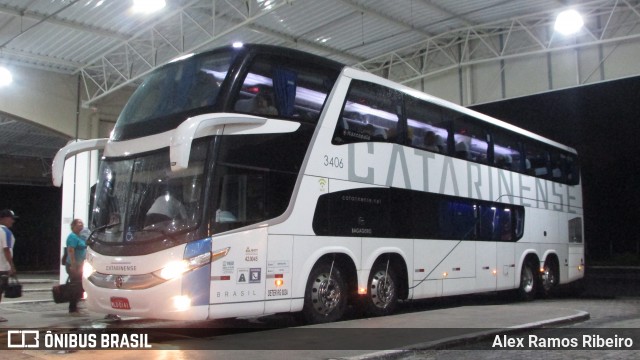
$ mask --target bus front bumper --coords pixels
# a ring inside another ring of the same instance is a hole
[[[98,286],[87,279],[83,279],[83,286],[87,295],[86,302],[88,310],[105,314],[112,314],[127,317],[135,317],[174,320],[204,320],[208,319],[209,309],[208,304],[202,305],[193,305],[191,298],[188,294],[183,294],[182,287],[183,278],[176,278],[146,289],[121,289],[107,288]]]

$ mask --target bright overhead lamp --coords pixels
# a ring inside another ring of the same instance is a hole
[[[0,66],[0,87],[5,86],[7,86],[11,84],[13,79],[12,80],[12,75],[10,71],[6,68]]]
[[[577,33],[581,29],[584,24],[582,17],[576,10],[570,9],[571,10],[566,10],[558,14],[555,24],[554,29],[558,32],[564,35],[571,35]]]
[[[133,0],[132,11],[138,13],[151,13],[160,10],[166,6],[166,0]]]

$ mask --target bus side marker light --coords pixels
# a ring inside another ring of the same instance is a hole
[[[447,272],[443,272],[442,276],[445,277],[449,276],[448,275],[448,273]]]
[[[226,256],[228,253],[230,249],[230,247],[228,247],[226,248],[214,251],[211,254],[211,262],[217,261],[218,260]]]
[[[367,293],[367,289],[365,288],[358,288],[358,294],[361,295],[366,295]]]
[[[493,269],[492,272],[492,273],[495,277],[497,274],[497,269]]]
[[[275,285],[276,287],[280,287],[284,285],[284,283],[283,279],[279,278],[275,280]]]

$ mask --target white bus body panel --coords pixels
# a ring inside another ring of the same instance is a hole
[[[568,277],[567,281],[571,281],[583,278],[584,274],[584,247],[580,244],[573,244],[569,246],[568,253],[568,265],[565,267],[568,267]],[[560,266],[562,269],[563,265],[561,262]]]
[[[265,288],[265,273],[267,258],[267,227],[233,233],[212,238],[212,249],[215,253],[216,249],[231,248],[226,256],[213,262],[211,268],[210,307],[209,314],[210,318],[221,318],[260,315],[264,313]]]
[[[267,260],[265,280],[266,294],[265,313],[272,313],[287,312],[291,311],[291,304],[293,277],[292,275],[294,240],[294,236],[290,235],[270,235],[268,243]],[[278,281],[282,281],[282,285],[278,285]]]
[[[496,290],[505,290],[514,288],[516,285],[516,278],[519,282],[519,273],[516,272],[516,268],[515,251],[516,245],[513,243],[497,242],[495,250],[496,258],[495,276],[496,280]],[[491,272],[495,271],[492,267]]]
[[[496,261],[497,242],[477,242],[475,251],[476,263],[475,261],[476,278],[475,289],[480,292],[485,291],[492,291],[496,290],[497,278],[502,275],[502,272],[498,272],[496,271],[498,267]]]

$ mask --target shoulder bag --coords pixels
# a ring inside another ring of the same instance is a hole
[[[18,298],[22,296],[22,284],[20,284],[16,276],[14,275],[9,277],[8,282],[5,288],[4,295],[7,298]]]

